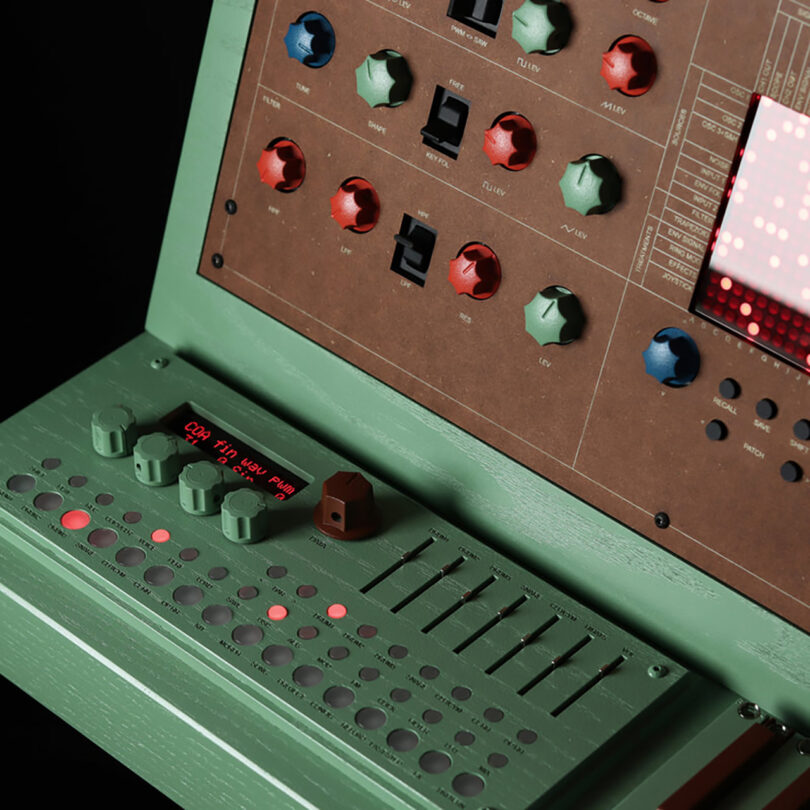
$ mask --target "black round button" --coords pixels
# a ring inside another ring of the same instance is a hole
[[[293,673],[293,679],[298,685],[306,687],[318,685],[322,681],[324,676],[322,670],[317,667],[310,665],[304,665],[297,668]]]
[[[302,626],[297,632],[298,637],[304,640],[310,640],[316,638],[318,635],[318,629],[313,626]]]
[[[417,746],[419,741],[417,736],[413,731],[402,729],[397,729],[389,734],[387,738],[388,745],[395,750],[404,752],[412,750]]]
[[[283,666],[289,664],[293,659],[293,651],[288,647],[280,645],[270,645],[262,653],[262,658],[269,666]]]
[[[97,504],[104,506],[108,506],[114,502],[114,495],[107,493],[101,493],[95,499]]]
[[[111,529],[103,529],[94,529],[88,536],[88,542],[93,546],[99,548],[107,548],[113,545],[117,539],[117,533]]]
[[[344,646],[333,646],[328,650],[328,654],[331,659],[336,660],[342,660],[348,657],[350,653],[349,649]]]
[[[526,729],[522,729],[517,733],[517,737],[518,741],[524,744],[530,744],[534,743],[537,739],[537,733],[532,730]]]
[[[471,745],[475,740],[474,734],[468,731],[459,731],[455,736],[455,740],[458,744],[466,746]]]
[[[263,632],[260,627],[253,625],[239,625],[232,633],[232,639],[238,644],[242,646],[248,646],[258,643],[263,637]]]
[[[179,604],[186,606],[194,605],[201,601],[203,597],[203,592],[199,587],[195,586],[184,585],[179,587],[174,591],[173,596],[174,600]]]
[[[195,548],[187,548],[180,551],[179,556],[183,561],[193,561],[197,559],[199,555],[199,551]]]
[[[382,710],[375,708],[367,707],[360,710],[355,717],[355,721],[359,727],[371,730],[377,729],[384,725],[387,718],[385,714]]]
[[[145,552],[142,549],[134,547],[129,547],[121,549],[117,554],[115,558],[118,563],[124,566],[131,567],[139,565],[145,560],[146,556]]]
[[[304,598],[311,598],[317,594],[317,588],[312,585],[302,585],[298,587],[296,592],[299,597]]]
[[[810,440],[810,419],[800,419],[793,425],[793,431],[796,438],[802,441],[806,441]]]
[[[801,466],[797,463],[793,461],[786,461],[780,468],[781,478],[787,482],[796,482],[801,480],[803,473]]]
[[[503,767],[508,764],[508,759],[505,754],[499,753],[493,753],[488,756],[487,763],[492,767],[499,768]]]
[[[713,419],[706,425],[705,430],[706,436],[712,441],[719,441],[724,440],[728,434],[727,426],[719,419]]]
[[[328,705],[334,708],[343,708],[349,706],[354,700],[355,696],[353,691],[347,687],[335,686],[326,690],[323,697],[324,702]]]
[[[435,724],[439,722],[443,719],[443,715],[440,711],[433,709],[428,709],[423,712],[422,718],[426,723],[431,724]]]
[[[371,625],[361,625],[357,631],[358,636],[366,639],[373,638],[378,632],[376,627]]]
[[[451,761],[448,755],[437,751],[429,751],[422,755],[419,761],[420,768],[429,773],[436,774],[445,772],[451,765]]]
[[[205,623],[214,626],[221,626],[230,622],[233,618],[233,613],[229,607],[222,605],[208,605],[202,612],[202,617]]]
[[[378,669],[373,667],[363,667],[359,672],[360,679],[369,682],[376,680],[379,677],[380,673]]]
[[[33,476],[27,475],[13,475],[7,482],[8,489],[17,493],[25,493],[33,489],[36,482]]]
[[[740,396],[741,388],[738,382],[732,378],[725,378],[719,385],[719,394],[726,399],[735,399]]]
[[[227,568],[221,566],[217,566],[210,569],[208,573],[208,576],[211,580],[216,581],[224,579],[229,573]]]
[[[503,711],[497,708],[491,707],[493,708],[488,708],[484,711],[484,715],[485,719],[492,723],[499,722],[503,719],[504,715]]]
[[[469,699],[472,693],[470,689],[466,687],[461,686],[457,686],[452,689],[451,694],[454,699],[461,701],[465,701]]]
[[[483,780],[476,775],[467,773],[461,773],[454,778],[452,784],[453,788],[459,795],[466,796],[475,796],[481,793],[485,786]]]
[[[150,567],[144,574],[144,578],[147,583],[156,586],[162,586],[167,584],[173,580],[174,576],[172,569],[166,566],[159,565]]]
[[[62,496],[57,493],[51,492],[45,492],[36,496],[34,500],[34,506],[39,509],[45,511],[51,511],[60,507],[63,502]]]
[[[392,645],[389,649],[389,653],[390,657],[396,659],[400,659],[405,658],[408,654],[407,648],[401,645]]]
[[[71,487],[78,488],[82,487],[86,485],[88,480],[85,476],[81,475],[75,475],[68,478],[68,483]]]
[[[424,665],[420,670],[420,676],[427,680],[432,680],[438,677],[440,673],[439,669],[437,667],[430,665]]]
[[[777,404],[772,400],[768,398],[762,398],[756,405],[756,414],[762,419],[769,420],[775,418],[778,412]]]
[[[276,566],[270,566],[267,570],[267,575],[271,578],[275,579],[282,578],[287,575],[287,568],[283,566],[274,565]]]
[[[57,458],[47,458],[42,461],[42,467],[48,470],[52,470],[57,468],[62,464],[61,459]]]
[[[123,519],[125,523],[131,524],[138,523],[142,518],[142,513],[135,511],[128,511],[123,515]]]
[[[391,698],[394,702],[401,703],[407,702],[411,697],[411,693],[408,689],[402,688],[395,688],[391,690],[390,695]]]
[[[258,594],[258,589],[254,586],[243,586],[237,591],[237,595],[240,599],[247,600],[255,598]]]

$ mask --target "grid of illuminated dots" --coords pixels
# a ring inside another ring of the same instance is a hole
[[[799,364],[810,367],[810,117],[791,110],[767,98],[761,98],[747,142],[740,152],[741,160],[737,175],[727,192],[730,197],[722,222],[716,231],[708,279],[700,306],[733,330]]]

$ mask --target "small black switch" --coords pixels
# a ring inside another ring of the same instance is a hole
[[[729,434],[726,426],[720,419],[713,419],[706,426],[705,431],[708,438],[713,441],[717,441],[724,440],[727,436]]]
[[[773,400],[766,398],[762,398],[756,405],[756,413],[761,419],[768,420],[775,418],[778,412],[777,404]]]
[[[503,0],[451,0],[447,13],[447,16],[459,21],[490,37],[495,37],[503,6]]]
[[[390,269],[420,286],[424,286],[435,243],[437,231],[406,214],[403,217],[400,232],[394,236],[396,245]]]
[[[437,85],[435,92],[427,124],[422,129],[423,143],[439,151],[453,159],[457,159],[469,112],[469,101]]]
[[[734,378],[725,378],[719,385],[719,394],[726,399],[735,399],[740,396],[741,390],[739,383]]]

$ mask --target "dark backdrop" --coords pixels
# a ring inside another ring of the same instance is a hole
[[[13,11],[7,32],[7,57],[14,52],[5,77],[5,133],[10,142],[3,157],[4,196],[10,206],[3,235],[0,335],[3,349],[0,420],[10,415],[142,331],[210,7],[212,0],[172,0],[161,3],[26,3],[24,11]],[[85,807],[128,806],[147,799],[152,807],[172,806],[164,797],[0,677],[0,695],[4,708],[4,769],[34,807],[53,799],[79,799]]]

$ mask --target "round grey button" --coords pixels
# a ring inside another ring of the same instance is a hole
[[[24,493],[28,492],[34,488],[36,482],[33,476],[27,475],[13,475],[7,482],[8,489],[17,493]]]
[[[233,613],[229,607],[222,605],[208,605],[202,612],[202,617],[204,622],[210,625],[217,626],[221,626],[230,622],[233,618]]]
[[[475,735],[468,731],[459,731],[455,736],[455,740],[458,744],[466,746],[472,744],[475,740]]]
[[[416,734],[410,730],[398,729],[393,731],[388,735],[387,740],[388,745],[395,750],[400,751],[409,751],[414,749],[418,744],[419,740]]]
[[[296,591],[298,596],[302,598],[311,598],[317,594],[317,588],[312,585],[300,585]]]
[[[135,511],[128,511],[123,515],[123,519],[125,523],[131,524],[138,523],[142,518],[142,513]]]
[[[481,793],[485,786],[483,780],[476,775],[467,773],[461,773],[454,778],[452,784],[454,790],[461,796],[475,796]]]
[[[117,540],[117,534],[114,530],[101,528],[99,529],[95,529],[88,534],[88,542],[93,546],[99,548],[107,548],[113,545]]]
[[[156,586],[162,586],[171,582],[174,577],[174,573],[172,569],[166,566],[159,565],[151,567],[145,572],[144,577],[145,581],[150,584]]]
[[[328,705],[334,708],[343,708],[349,706],[354,700],[355,696],[352,690],[341,686],[336,686],[328,689],[324,694],[324,702]]]
[[[537,736],[536,732],[527,729],[523,729],[518,732],[517,737],[518,741],[525,744],[532,744],[537,740]]]
[[[288,647],[280,645],[270,645],[262,653],[262,658],[269,666],[283,666],[289,664],[293,659],[293,651]]]
[[[224,579],[229,573],[227,568],[221,566],[217,566],[210,569],[208,573],[208,577],[212,580],[216,581]]]
[[[41,493],[35,497],[34,502],[35,507],[44,511],[51,511],[60,507],[63,502],[62,496],[57,493],[51,492],[44,492],[46,493]]]
[[[299,629],[297,633],[298,637],[304,640],[310,640],[316,638],[318,635],[318,629],[313,626],[304,626]]]
[[[136,566],[144,562],[146,555],[142,549],[135,547],[126,547],[117,552],[115,559],[120,564],[129,567]]]
[[[203,597],[203,592],[199,587],[195,586],[184,585],[179,587],[174,591],[173,596],[174,600],[179,604],[186,606],[194,605],[200,602]]]
[[[350,653],[347,647],[341,646],[334,646],[329,649],[328,654],[331,659],[336,660],[342,660],[348,657]]]
[[[57,458],[47,458],[42,461],[42,467],[48,470],[52,470],[58,468],[61,464],[61,459]]]
[[[484,716],[487,721],[494,723],[499,722],[504,718],[504,713],[502,710],[492,707],[494,708],[487,708],[484,712]]]
[[[454,699],[461,701],[465,701],[469,699],[472,693],[468,687],[457,686],[452,689],[451,694]]]
[[[372,638],[378,633],[377,628],[371,625],[362,625],[358,628],[357,633],[359,637],[367,639]]]
[[[426,723],[431,724],[435,724],[439,722],[443,719],[443,715],[440,711],[433,709],[428,709],[423,712],[422,718]]]
[[[243,586],[238,590],[237,594],[240,599],[247,600],[255,598],[258,594],[258,589],[254,586]]]
[[[267,570],[267,575],[271,578],[275,579],[279,578],[283,578],[287,573],[287,568],[283,566],[279,566],[270,566]]]
[[[107,506],[113,503],[114,499],[113,495],[106,493],[100,493],[96,498],[96,503],[103,506]]]
[[[406,657],[408,653],[407,648],[401,645],[394,645],[389,648],[389,654],[391,658],[397,659],[401,659]]]
[[[420,676],[427,680],[432,680],[438,677],[440,673],[438,668],[434,666],[428,665],[424,665],[420,670]]]
[[[391,699],[395,702],[401,703],[408,701],[411,697],[411,692],[404,688],[393,688],[390,694]]]
[[[199,555],[199,551],[195,548],[187,548],[180,551],[179,556],[183,561],[193,561],[197,559]]]
[[[317,667],[309,665],[304,665],[297,668],[293,673],[293,679],[298,685],[306,687],[318,685],[323,679],[323,671]]]
[[[256,644],[263,638],[263,632],[260,627],[253,625],[240,625],[232,632],[232,639],[238,644],[245,646]]]
[[[376,680],[379,677],[380,673],[378,669],[373,667],[363,667],[359,672],[359,677],[363,680],[369,682]]]
[[[81,475],[73,475],[68,480],[68,484],[72,487],[78,488],[86,485],[88,480],[85,476]]]
[[[487,761],[490,766],[497,768],[501,768],[508,764],[508,758],[504,754],[500,753],[491,753],[488,758]]]
[[[451,763],[449,756],[441,752],[435,751],[429,751],[422,755],[419,761],[420,767],[426,772],[434,774],[443,773],[450,767]]]
[[[382,710],[375,708],[367,707],[359,710],[355,717],[355,722],[361,727],[370,730],[378,729],[384,725],[387,718],[385,714]]]

